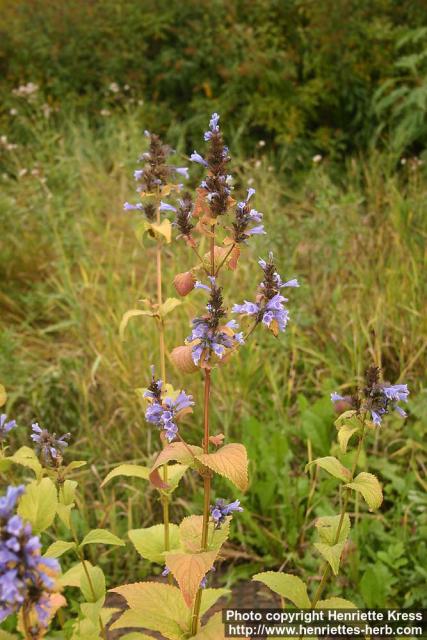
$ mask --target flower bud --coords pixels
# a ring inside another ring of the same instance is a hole
[[[173,283],[178,294],[182,296],[186,296],[189,292],[193,290],[195,283],[195,279],[191,271],[180,273],[175,276]]]
[[[184,373],[192,373],[198,370],[198,367],[194,364],[192,356],[192,345],[185,345],[174,348],[171,354],[171,360],[178,370]]]

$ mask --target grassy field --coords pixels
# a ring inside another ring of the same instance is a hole
[[[247,250],[253,258],[237,276],[230,274],[226,293],[229,304],[242,301],[260,281],[256,258],[272,246],[283,277],[300,279],[301,287],[290,295],[291,323],[277,346],[272,336],[259,333],[239,361],[214,375],[214,429],[245,443],[250,453],[252,483],[233,544],[228,548],[229,580],[248,575],[258,566],[292,566],[298,552],[305,567],[314,570],[315,560],[303,551],[312,534],[312,517],[328,505],[324,497],[334,481],[325,481],[309,517],[305,518],[308,481],[304,471],[308,442],[313,455],[328,455],[335,432],[329,392],[349,389],[372,361],[383,367],[386,380],[409,383],[411,391],[410,418],[404,423],[394,418],[372,443],[376,455],[369,464],[385,482],[386,504],[380,517],[365,515],[360,534],[366,546],[362,565],[357,548],[349,550],[342,588],[350,595],[358,584],[367,605],[420,604],[426,575],[421,563],[426,551],[425,484],[421,477],[424,462],[415,443],[421,442],[427,398],[422,390],[425,373],[425,254],[427,191],[424,168],[411,161],[397,168],[385,154],[352,159],[340,167],[330,166],[327,159],[311,164],[298,177],[273,161],[266,147],[253,143],[253,158],[234,158],[233,171],[241,194],[248,182],[257,189],[256,208],[264,213],[268,237]],[[131,321],[122,342],[117,332],[123,313],[154,293],[154,246],[137,244],[131,216],[122,211],[123,202],[133,197],[132,171],[143,146],[143,117],[132,113],[109,117],[96,131],[81,117],[56,127],[48,120],[33,120],[25,145],[9,150],[3,144],[0,207],[2,247],[0,254],[1,293],[0,381],[10,390],[9,410],[18,420],[17,440],[28,443],[28,428],[34,419],[56,432],[72,432],[74,455],[89,462],[86,483],[88,520],[109,526],[120,535],[129,526],[147,526],[161,512],[154,493],[132,480],[99,490],[100,480],[117,461],[144,460],[158,449],[157,437],[145,423],[142,406],[135,389],[147,385],[150,364],[157,360],[155,328],[148,318]],[[149,565],[128,553],[102,557],[112,583],[144,575]],[[195,296],[176,312],[167,327],[167,349],[182,343],[199,301]],[[165,293],[174,295],[172,276],[192,265],[191,256],[177,243],[166,250]],[[189,500],[190,476],[180,490],[173,518],[200,509],[201,497]],[[182,384],[199,400],[202,390],[198,376],[185,379],[171,369],[174,386]],[[200,402],[187,431],[189,441],[201,437]],[[172,143],[183,153],[180,130],[172,131]],[[232,496],[230,486],[218,484],[217,495]]]

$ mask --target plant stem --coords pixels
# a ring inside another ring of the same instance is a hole
[[[32,640],[33,636],[30,629],[29,625],[28,614],[27,605],[24,603],[22,610],[22,614],[23,614],[22,618],[23,622],[24,633],[26,640]]]
[[[166,368],[165,345],[165,330],[163,317],[160,313],[160,309],[163,301],[162,290],[162,247],[161,240],[158,238],[156,248],[156,271],[157,293],[157,301],[159,313],[159,345],[160,367],[161,378],[165,386],[166,383]],[[169,495],[163,494],[161,498],[163,512],[164,534],[164,546],[166,552],[170,549],[169,518]],[[156,221],[159,226],[161,221],[160,210],[160,194],[158,189],[157,192]],[[168,467],[166,463],[163,467],[163,480],[166,485],[168,481]],[[168,582],[172,585],[173,577],[170,573],[168,576]]]
[[[224,263],[226,262],[227,258],[228,258],[235,247],[236,245],[237,244],[233,243],[223,259],[219,265],[215,272],[215,277],[217,276]]]
[[[320,599],[331,571],[331,566],[327,563],[324,567],[322,577],[310,607],[314,608]],[[347,509],[349,498],[352,490],[347,487],[340,514],[340,518],[334,541],[334,545],[338,543]],[[353,481],[363,444],[366,430],[366,415],[364,416],[362,431],[360,435],[357,450],[352,465],[350,482]]]
[[[202,528],[202,532],[201,547],[204,552],[208,547],[208,540],[210,509],[211,477],[210,469],[205,468],[203,473],[204,493],[204,502]],[[204,393],[204,425],[203,450],[205,454],[209,454],[209,408],[211,388],[211,368],[205,368]],[[192,618],[191,635],[195,636],[198,630],[202,594],[202,590],[200,587],[196,595]],[[210,259],[210,272],[212,276],[215,274],[215,225],[211,225]]]

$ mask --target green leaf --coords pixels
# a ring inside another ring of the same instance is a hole
[[[7,400],[7,395],[5,387],[1,384],[0,385],[0,407],[4,406]]]
[[[224,624],[222,621],[222,613],[218,612],[213,615],[208,621],[193,638],[193,640],[225,640],[225,631]]]
[[[105,599],[103,595],[100,599],[95,602],[87,602],[80,605],[81,610],[85,618],[89,619],[97,625],[99,625],[99,618]]]
[[[332,546],[337,542],[342,542],[346,540],[349,534],[351,526],[349,516],[346,512],[344,516],[338,540],[336,542],[336,536],[341,519],[341,515],[333,516],[326,516],[318,518],[315,524],[317,528],[321,541]]]
[[[169,485],[168,493],[171,493],[177,488],[180,481],[184,475],[188,468],[188,465],[177,464],[168,465],[168,487]]]
[[[195,553],[201,550],[201,544],[203,520],[203,516],[192,515],[184,518],[179,525],[180,545],[183,550],[189,553]],[[209,522],[208,539],[208,550],[214,550],[219,551],[222,545],[228,537],[229,533],[229,526],[231,518],[229,516],[219,529],[215,529],[214,522]]]
[[[64,505],[68,506],[74,504],[76,490],[78,485],[77,481],[71,480],[65,480],[59,492],[59,502]]]
[[[119,330],[120,339],[124,340],[124,333],[128,323],[131,318],[139,316],[152,316],[156,315],[152,311],[135,309],[131,309],[124,314],[120,323]]]
[[[26,486],[25,494],[21,497],[18,508],[18,513],[24,521],[28,521],[32,525],[33,533],[39,534],[50,526],[53,522],[57,509],[57,491],[55,486],[50,478],[44,478],[39,482],[36,480]]]
[[[345,542],[340,542],[332,546],[324,543],[314,543],[314,545],[319,552],[332,568],[334,574],[337,575],[339,571],[340,562],[342,551],[344,547]]]
[[[159,313],[161,317],[163,317],[170,313],[178,306],[182,304],[182,301],[176,298],[171,297],[173,298],[167,298],[163,304],[159,307]]]
[[[68,551],[76,548],[76,544],[74,542],[70,542],[58,540],[51,544],[46,551],[44,555],[46,557],[55,558],[59,557]]]
[[[125,546],[125,543],[119,538],[106,529],[94,529],[89,532],[83,539],[83,540],[80,544],[81,548],[88,544],[99,544],[119,546]]]
[[[69,529],[70,529],[70,524],[71,512],[74,506],[74,504],[69,505],[65,505],[60,503],[58,503],[57,508],[57,512],[58,516],[63,524]]]
[[[148,480],[149,476],[149,468],[141,465],[131,464],[121,464],[109,472],[103,481],[101,487],[105,486],[110,480],[116,477],[120,476],[142,478],[140,479]]]
[[[74,565],[61,576],[58,581],[63,588],[67,586],[80,588],[81,577],[84,571],[81,562]],[[85,561],[86,566],[87,568],[92,567],[91,563],[89,561]]]
[[[316,464],[323,469],[333,476],[337,478],[346,482],[351,479],[351,474],[350,470],[343,466],[341,462],[335,457],[331,456],[325,456],[327,457],[318,458],[311,462],[306,465],[305,470],[306,472],[311,465]]]
[[[8,458],[10,462],[29,468],[34,471],[37,477],[41,477],[42,473],[42,466],[39,461],[34,451],[30,447],[24,446],[16,451],[14,455]]]
[[[339,597],[332,597],[327,599],[318,601],[315,607],[317,609],[357,609],[356,605],[350,601]]]
[[[18,640],[19,636],[7,632],[0,629],[0,640]]]
[[[130,609],[123,614],[110,628],[112,630],[124,628],[139,627],[159,632],[170,640],[183,640],[184,634],[189,626],[189,613],[178,588],[170,585],[152,582],[140,582],[119,587],[112,590],[124,597]]]
[[[128,535],[131,541],[140,555],[151,562],[155,562],[160,564],[164,564],[164,554],[165,550],[164,539],[164,524],[159,524],[148,528],[129,530]],[[174,524],[169,524],[169,539],[170,541],[169,548],[174,549],[179,547],[179,527]]]
[[[144,634],[137,632],[131,632],[131,633],[121,636],[121,640],[152,640],[152,636],[148,636]]]
[[[307,588],[303,581],[295,575],[278,572],[269,571],[254,575],[252,579],[261,582],[270,588],[270,589],[284,598],[291,601],[297,608],[311,608],[311,603],[307,593]]]
[[[105,576],[101,568],[97,566],[91,566],[85,560],[85,565],[89,575],[89,579],[84,570],[81,574],[80,581],[80,588],[85,599],[89,602],[96,602],[105,596],[106,590]]]
[[[371,511],[378,509],[381,505],[383,500],[382,488],[376,476],[370,473],[364,472],[360,472],[352,482],[347,484],[346,486],[361,493],[368,506]]]

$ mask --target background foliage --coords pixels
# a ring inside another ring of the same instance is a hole
[[[129,528],[146,526],[157,519],[161,508],[139,480],[117,483],[99,491],[99,481],[114,464],[124,459],[143,461],[156,450],[157,438],[146,425],[135,388],[147,384],[147,366],[156,359],[154,329],[147,319],[130,323],[124,343],[117,337],[121,315],[139,299],[153,293],[154,247],[138,245],[121,204],[132,196],[131,176],[147,128],[161,132],[184,155],[198,143],[210,112],[220,111],[232,152],[238,194],[249,181],[257,190],[257,208],[264,212],[267,229],[274,247],[282,274],[302,281],[291,306],[292,320],[279,349],[269,336],[259,335],[249,351],[216,378],[215,429],[244,442],[250,453],[252,483],[236,536],[226,555],[228,581],[266,567],[315,570],[319,560],[303,550],[312,537],[314,516],[324,513],[334,480],[322,479],[315,503],[306,504],[310,478],[302,471],[308,456],[328,455],[335,437],[329,391],[349,388],[372,359],[383,366],[386,380],[408,382],[411,389],[410,418],[403,424],[398,418],[379,432],[369,454],[369,464],[384,481],[386,500],[380,515],[361,514],[359,536],[365,546],[361,554],[355,539],[346,556],[342,593],[370,606],[425,604],[426,505],[422,439],[425,432],[425,316],[423,312],[427,194],[423,156],[426,142],[427,54],[424,2],[391,0],[326,2],[256,0],[252,2],[192,1],[55,2],[48,0],[2,2],[0,61],[2,99],[0,153],[1,195],[0,381],[11,391],[8,411],[19,419],[18,441],[28,442],[28,426],[33,418],[56,432],[72,431],[76,456],[92,463],[84,478],[87,522],[122,535]],[[128,545],[126,554],[104,553],[99,560],[113,584],[142,577],[149,569]],[[168,329],[168,348],[181,343],[194,310],[188,302],[179,309]],[[258,282],[259,274],[249,269],[229,284],[239,302]],[[187,254],[174,247],[167,259],[168,294],[173,296],[172,279]],[[201,504],[188,502],[190,476],[180,490],[176,518],[200,509]],[[200,401],[188,429],[200,430]],[[31,82],[39,87],[24,94],[12,90]],[[217,487],[217,497],[231,494],[225,482]],[[197,379],[190,389],[199,401]],[[75,522],[83,535],[87,523]],[[174,386],[183,382],[175,371]]]

